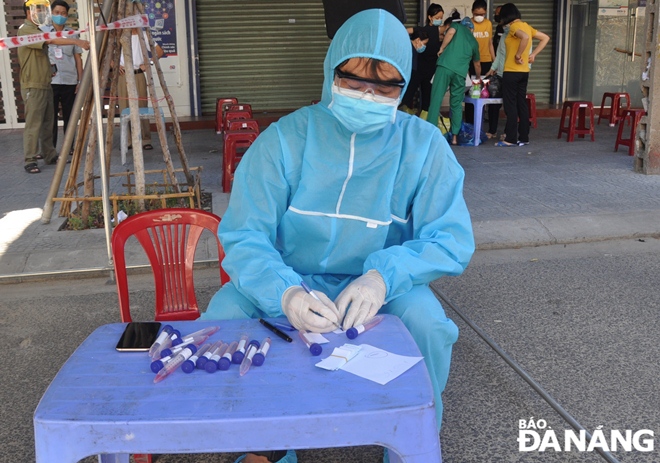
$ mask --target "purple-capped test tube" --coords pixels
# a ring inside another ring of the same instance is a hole
[[[351,328],[346,331],[346,334],[349,339],[354,339],[360,334],[372,328],[380,323],[384,319],[384,315],[377,315],[365,323]]]
[[[149,350],[149,355],[152,359],[156,358],[155,353],[160,350],[160,347],[167,337],[172,333],[173,329],[172,325],[165,325],[152,345]]]
[[[190,340],[203,336],[211,337],[211,336],[220,329],[218,326],[210,326],[189,334],[185,336],[181,336],[180,338],[174,340],[172,343],[173,346],[177,346],[181,344],[189,343]]]
[[[196,353],[195,353],[188,359],[183,363],[181,367],[183,372],[188,374],[193,372],[196,367],[196,363],[198,359],[208,351],[212,344],[205,344],[199,348]]]
[[[298,333],[300,338],[305,344],[313,356],[319,356],[322,352],[322,346],[317,343],[311,342],[306,336],[308,332],[303,330],[299,330]]]
[[[232,357],[237,348],[238,342],[234,340],[228,347],[223,355],[218,362],[218,369],[224,371],[229,369],[231,365],[232,361]]]
[[[216,347],[212,355],[204,365],[204,369],[209,373],[214,373],[218,368],[218,362],[224,354],[227,349],[228,345],[226,343],[222,343],[220,346]]]
[[[270,348],[271,344],[271,338],[267,337],[262,341],[261,345],[257,351],[254,355],[252,361],[255,366],[262,366],[265,361],[265,358]]]
[[[237,364],[241,364],[245,355],[246,350],[248,341],[248,335],[243,334],[240,339],[237,346],[236,350],[232,357],[232,363]]]

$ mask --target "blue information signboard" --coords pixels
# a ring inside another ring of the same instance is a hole
[[[162,48],[167,57],[177,56],[176,24],[175,5],[175,0],[160,1],[158,0],[148,0],[144,3],[146,15],[148,15],[152,36],[156,44]]]

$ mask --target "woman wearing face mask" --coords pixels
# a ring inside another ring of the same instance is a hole
[[[437,54],[441,44],[440,27],[443,23],[444,11],[441,5],[433,3],[427,8],[427,22],[425,26],[411,28],[407,28],[409,34],[418,33],[421,35],[425,34],[428,39],[423,49],[416,50],[419,54],[417,57],[417,76],[419,80],[421,111],[420,117],[425,118],[429,108],[432,86],[431,81],[436,69]]]
[[[58,113],[61,105],[64,124],[63,131],[66,132],[72,110],[78,85],[82,77],[83,68],[81,55],[83,49],[77,45],[62,45],[50,44],[48,50],[50,63],[56,65],[57,70],[51,81],[51,86],[53,90],[54,112],[53,137],[53,145],[57,146],[58,130]],[[69,4],[63,0],[56,0],[51,3],[51,15],[53,31],[71,30],[65,25],[68,18]]]
[[[402,104],[399,109],[410,114],[417,114],[413,108],[415,95],[420,87],[420,78],[419,67],[420,57],[426,50],[429,39],[425,32],[421,30],[414,30],[410,35],[413,52],[412,55],[412,70],[410,82],[406,91],[402,99]]]
[[[504,64],[502,84],[504,110],[507,117],[504,140],[496,143],[496,146],[521,146],[529,144],[529,117],[526,97],[530,66],[549,41],[549,37],[521,20],[521,13],[513,3],[507,3],[501,7],[500,13],[502,22],[505,27],[509,25],[509,31],[503,39],[506,49]],[[532,39],[536,39],[540,41],[532,52]]]
[[[304,107],[284,117],[262,132],[246,153],[236,172],[229,205],[217,232],[226,254],[222,265],[232,279],[212,298],[203,320],[286,316],[295,328],[318,332],[334,331],[336,322],[346,329],[366,321],[378,313],[398,315],[416,341],[428,366],[434,390],[438,428],[442,421],[442,393],[448,378],[452,346],[459,332],[428,285],[439,276],[461,274],[475,249],[469,214],[462,193],[464,173],[438,129],[415,117],[396,110],[398,102],[409,80],[412,51],[405,28],[397,18],[381,9],[369,9],[351,16],[337,32],[325,56],[322,101],[318,104]],[[300,286],[302,280],[315,291],[318,301]],[[287,463],[294,462],[295,454],[285,456]]]
[[[474,27],[473,34],[479,45],[479,49],[481,68],[481,75],[487,73],[490,69],[495,56],[495,52],[492,38],[493,30],[492,22],[486,18],[487,4],[485,0],[475,0],[472,5],[472,22]],[[474,123],[474,109],[473,105],[465,105],[465,120],[469,123]],[[497,109],[494,105],[488,105],[488,115],[489,119]],[[479,78],[472,63],[470,62],[469,75],[475,75]]]
[[[441,45],[437,61],[436,70],[432,87],[431,102],[426,120],[437,126],[442,100],[448,87],[450,91],[450,113],[452,141],[453,146],[458,144],[457,137],[460,130],[463,118],[463,101],[465,90],[465,78],[467,74],[470,61],[472,61],[478,74],[481,73],[479,47],[470,29],[460,22],[460,15],[454,10],[452,17],[448,18],[440,29],[445,36]],[[466,18],[468,22],[464,24],[469,24],[469,18]]]

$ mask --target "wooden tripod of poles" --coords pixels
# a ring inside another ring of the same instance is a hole
[[[69,124],[58,163],[65,163],[73,136],[68,131],[78,129],[69,173],[64,190],[64,198],[55,198],[62,176],[54,178],[46,205],[55,200],[62,200],[59,216],[70,216],[72,204],[78,200],[82,202],[81,218],[85,224],[89,216],[91,198],[96,197],[94,189],[94,163],[97,140],[96,120],[92,117],[94,105],[91,85],[82,86],[86,91],[81,101],[76,100],[76,106],[83,106],[80,115],[80,125]],[[133,69],[131,29],[119,29],[106,32],[99,47],[100,89],[109,89],[107,123],[105,134],[105,169],[109,174],[118,89],[120,53],[122,52],[126,69]],[[177,194],[181,192],[167,141],[165,122],[160,113],[159,101],[156,93],[152,70],[147,60],[147,39],[151,50],[157,50],[149,29],[145,28],[142,34],[140,30],[137,35],[142,53],[145,58],[145,74],[150,102],[155,118],[158,136],[170,185]],[[143,154],[140,138],[140,122],[135,73],[125,72],[128,95],[135,175],[135,193],[140,209],[144,210],[144,197],[146,193]],[[153,53],[152,59],[171,118],[174,138],[179,154],[181,169],[190,190],[197,184],[189,166],[182,142],[180,127],[173,100],[168,90],[157,53]],[[106,9],[106,20],[110,22],[138,14],[144,14],[144,8],[141,3],[128,0],[113,0],[109,16]],[[83,179],[81,185],[77,181],[83,159]],[[83,197],[78,196],[78,186],[83,186]],[[84,78],[92,79],[91,73],[86,72]],[[45,207],[43,221],[49,208]],[[89,60],[86,65],[92,65]]]

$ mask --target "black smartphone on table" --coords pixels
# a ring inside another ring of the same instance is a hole
[[[129,322],[117,343],[116,350],[121,351],[135,352],[148,351],[153,343],[154,343],[160,331],[161,323],[159,322]]]

